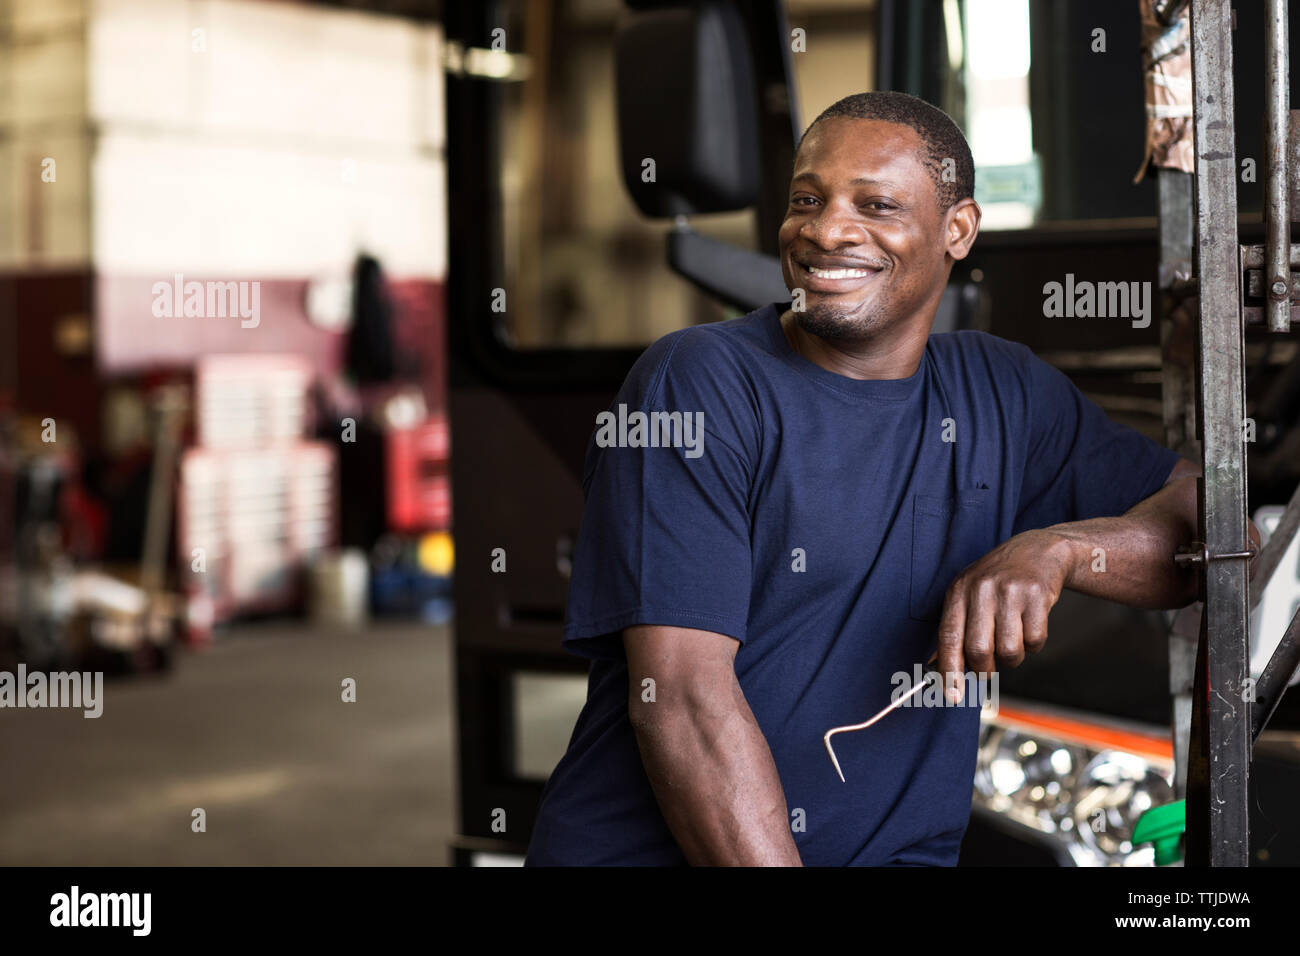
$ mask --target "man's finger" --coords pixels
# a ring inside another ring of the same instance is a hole
[[[988,578],[975,584],[968,598],[964,649],[967,668],[977,674],[991,674],[996,668],[994,656],[998,597],[995,582]]]
[[[1018,667],[1024,658],[1022,612],[1022,599],[1016,595],[1000,595],[996,615],[996,634],[995,641],[997,665],[1011,668]]]
[[[962,673],[964,669],[964,656],[963,652],[966,615],[966,596],[964,587],[956,586],[949,591],[941,618],[938,635],[938,652],[939,670],[945,677],[945,687],[947,687],[948,675]]]
[[[1041,650],[1047,639],[1048,616],[1050,609],[1046,593],[1040,588],[1030,589],[1023,616],[1023,640],[1026,653],[1033,654]]]

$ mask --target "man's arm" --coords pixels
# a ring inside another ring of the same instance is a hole
[[[948,589],[939,631],[939,666],[948,677],[950,698],[960,700],[962,680],[953,678],[969,670],[989,674],[998,664],[1014,667],[1045,644],[1048,615],[1064,588],[1138,607],[1155,608],[1181,607],[1197,599],[1197,570],[1175,565],[1172,554],[1197,537],[1197,483],[1200,467],[1184,459],[1176,464],[1162,489],[1118,517],[1092,519],[1028,531],[1010,539],[964,570]],[[1247,531],[1257,548],[1260,534],[1251,522]]]
[[[694,865],[802,865],[791,831],[783,789],[770,750],[735,677],[734,660],[739,644],[735,639],[712,632],[665,626],[636,626],[623,631],[629,674],[629,714],[645,769],[667,823],[688,861]],[[644,678],[654,679],[654,701],[642,700]]]

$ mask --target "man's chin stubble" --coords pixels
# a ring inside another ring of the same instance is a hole
[[[849,315],[845,310],[826,305],[818,305],[805,310],[792,312],[795,322],[802,331],[826,341],[841,343],[860,341],[870,338],[873,330],[873,323],[867,318]]]

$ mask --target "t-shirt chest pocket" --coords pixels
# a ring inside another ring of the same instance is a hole
[[[947,587],[963,569],[990,551],[997,544],[996,495],[989,489],[961,491],[951,496],[915,495],[913,509],[909,609],[910,617],[919,620],[938,618]]]

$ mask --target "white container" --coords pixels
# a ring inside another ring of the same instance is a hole
[[[359,628],[366,622],[368,615],[368,581],[369,567],[365,553],[359,549],[345,549],[322,554],[314,563],[311,570],[310,612],[313,623],[318,626],[334,628]]]

